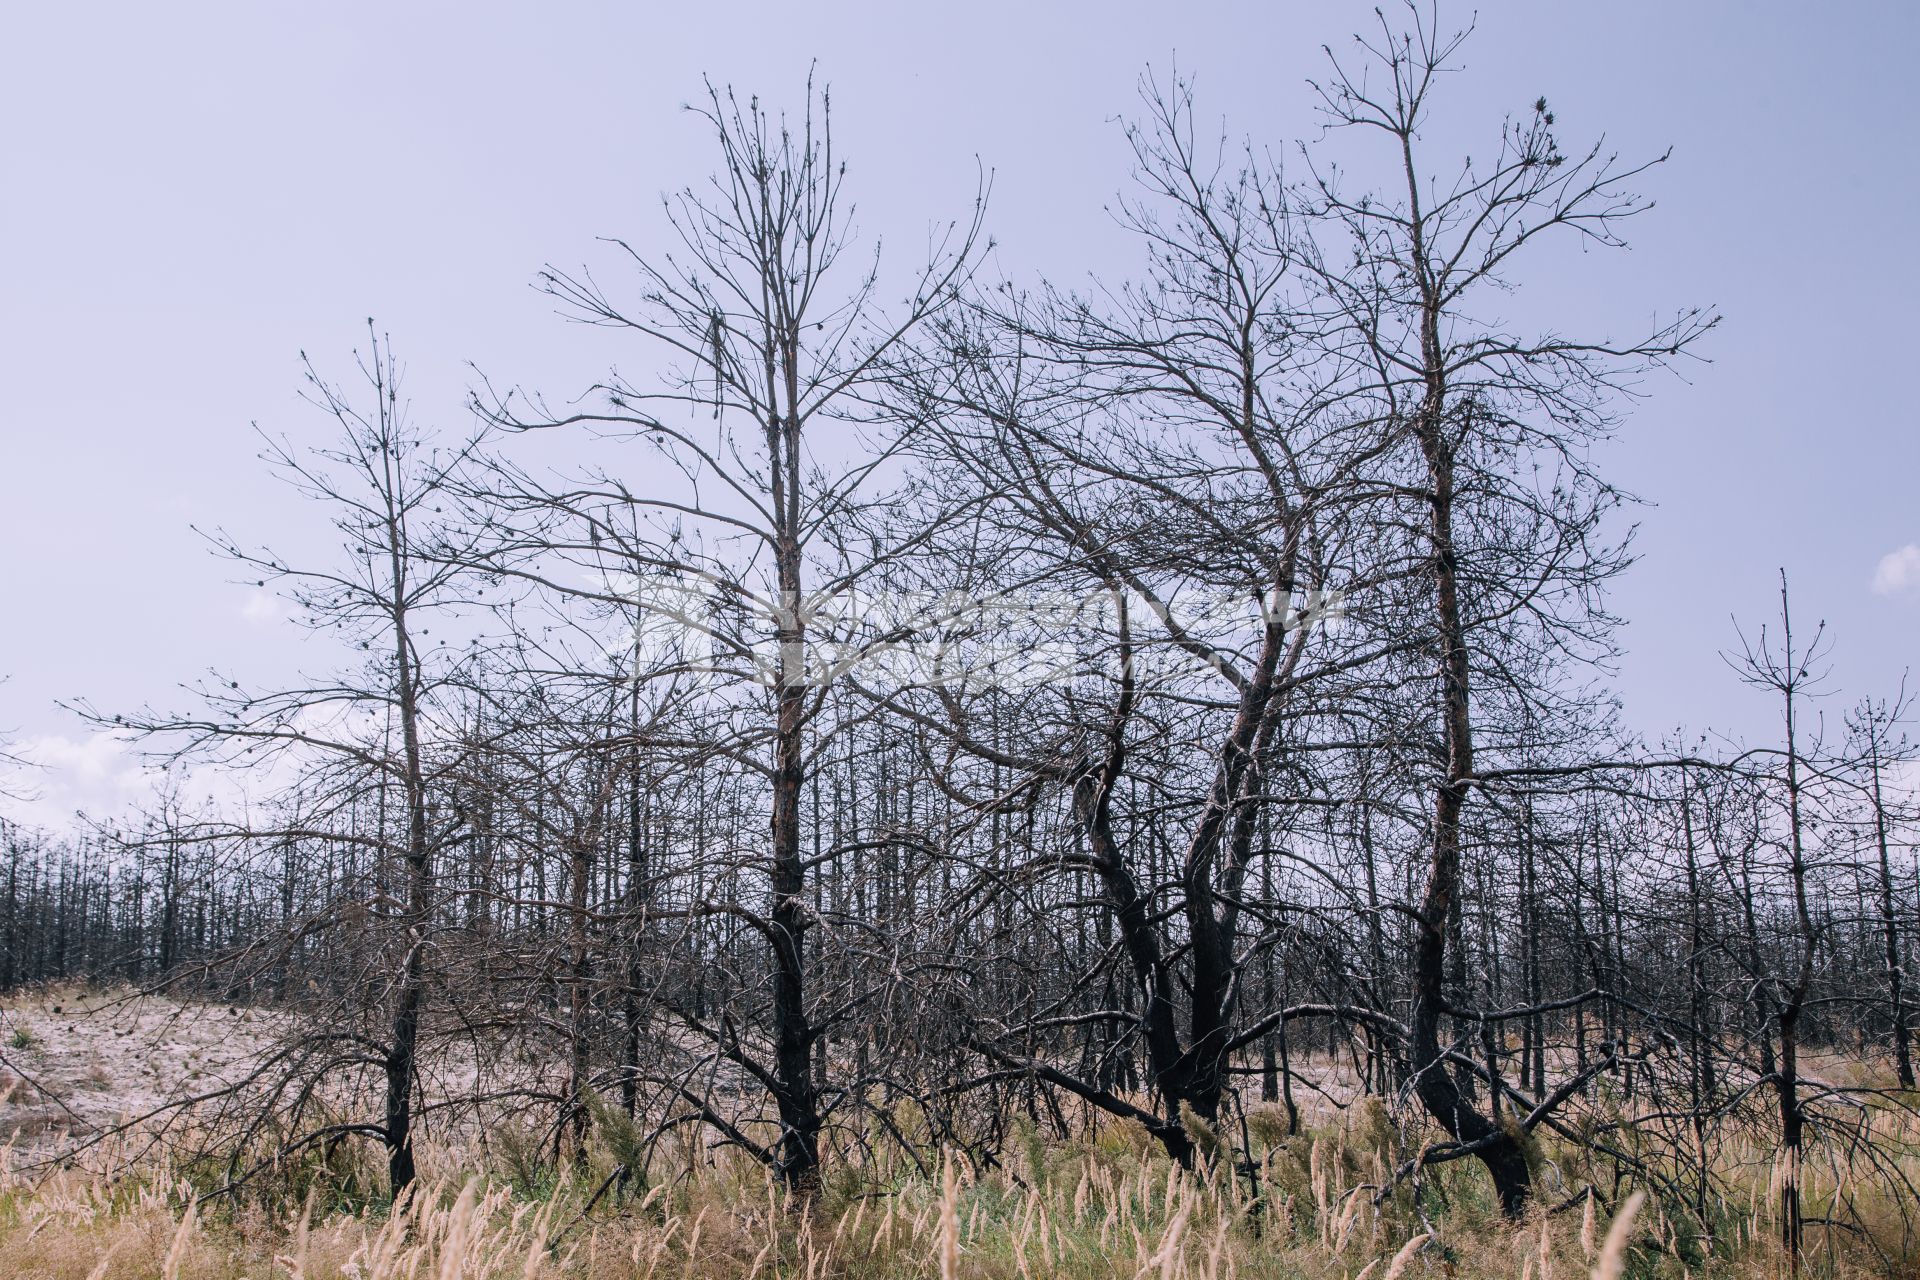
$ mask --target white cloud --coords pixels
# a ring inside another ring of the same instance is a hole
[[[1875,594],[1892,595],[1920,588],[1920,544],[1910,543],[1880,558],[1871,586]]]
[[[254,809],[293,787],[322,755],[302,746],[235,755],[225,765],[197,757],[173,760],[163,768],[141,752],[141,744],[126,733],[104,730],[68,735],[56,733],[25,737],[3,745],[19,766],[0,764],[0,816],[49,831],[72,831],[79,813],[93,820],[127,820],[150,808],[163,796],[172,796],[194,813],[210,820],[242,821]],[[288,725],[320,740],[378,745],[389,732],[384,716],[371,705],[306,707],[293,715]],[[441,728],[429,721],[424,732],[438,736]],[[149,746],[181,745],[165,738]]]
[[[5,807],[15,817],[45,827],[65,826],[79,810],[95,816],[116,816],[148,796],[151,790],[152,772],[119,738],[107,733],[94,733],[79,737],[51,734],[25,738],[13,744],[10,752],[29,767],[11,773],[7,790],[15,795]]]
[[[9,748],[23,766],[9,772],[0,788],[0,815],[50,831],[71,830],[79,814],[90,820],[125,820],[151,808],[163,795],[173,795],[204,816],[235,818],[245,813],[250,803],[290,784],[299,772],[299,761],[284,756],[231,768],[214,767],[202,762],[174,762],[164,768],[148,759],[127,738],[105,731],[76,736],[52,734],[22,739]]]
[[[240,615],[245,622],[257,626],[265,626],[280,620],[287,614],[286,603],[281,597],[259,590],[250,591],[240,610]]]

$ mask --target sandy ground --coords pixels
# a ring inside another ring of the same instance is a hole
[[[121,992],[92,992],[70,987],[22,991],[0,1003],[0,1142],[19,1152],[54,1149],[183,1098],[208,1091],[240,1075],[265,1038],[267,1014],[215,1004],[190,1004]]]
[[[282,1044],[293,1023],[289,1014],[241,1006],[138,995],[125,989],[97,991],[71,985],[20,991],[0,1000],[0,1163],[29,1166],[83,1147],[92,1152],[87,1163],[113,1163],[116,1144],[92,1141],[129,1123],[168,1113],[159,1119],[192,1125],[212,1118],[207,1111],[179,1114],[172,1107],[250,1078],[260,1058]],[[482,1105],[481,1096],[501,1097],[513,1089],[553,1097],[566,1087],[566,1057],[553,1047],[513,1041],[478,1045],[453,1037],[423,1047],[423,1090],[450,1108],[420,1122],[422,1133],[448,1137],[446,1126],[484,1125],[502,1104]],[[360,1091],[340,1097],[344,1083],[322,1088],[337,1106],[364,1112],[379,1099]],[[156,1122],[125,1136],[137,1148],[163,1126]]]

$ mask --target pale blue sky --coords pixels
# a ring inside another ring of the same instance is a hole
[[[1121,276],[1133,257],[1100,209],[1127,173],[1115,117],[1130,111],[1139,70],[1172,58],[1197,77],[1202,113],[1276,145],[1313,129],[1303,80],[1371,9],[1350,2],[955,5],[60,4],[0,7],[0,602],[0,724],[69,769],[45,782],[49,807],[113,796],[119,764],[51,701],[84,693],[107,707],[158,699],[210,662],[265,674],[298,664],[303,643],[205,553],[187,523],[222,523],[246,537],[297,545],[314,531],[254,463],[250,421],[296,434],[318,423],[296,400],[299,350],[341,373],[369,315],[390,331],[409,366],[417,414],[458,426],[467,360],[502,379],[564,392],[618,357],[603,338],[560,323],[527,285],[542,263],[608,262],[593,237],[656,235],[658,193],[709,171],[706,135],[677,109],[709,74],[778,103],[797,101],[809,59],[830,84],[863,224],[909,257],[930,223],[964,212],[978,158],[996,172],[990,222],[1006,272]],[[1548,96],[1570,141],[1604,131],[1629,156],[1675,147],[1629,254],[1558,260],[1528,284],[1526,311],[1623,333],[1656,309],[1711,303],[1727,315],[1690,382],[1655,383],[1608,456],[1610,474],[1659,505],[1643,511],[1642,561],[1614,596],[1632,623],[1621,682],[1631,722],[1651,732],[1680,722],[1762,732],[1770,721],[1718,662],[1735,612],[1756,619],[1771,608],[1775,566],[1792,573],[1800,610],[1833,624],[1839,680],[1850,694],[1887,691],[1919,651],[1920,553],[1904,587],[1872,589],[1880,559],[1920,540],[1920,443],[1913,398],[1917,123],[1910,83],[1920,5],[1649,0],[1584,5],[1492,0],[1445,102],[1436,147],[1484,151],[1501,114]]]

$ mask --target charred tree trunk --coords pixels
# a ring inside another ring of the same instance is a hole
[[[1522,1213],[1531,1194],[1531,1176],[1524,1154],[1514,1137],[1480,1113],[1462,1093],[1448,1067],[1440,1036],[1448,971],[1448,931],[1458,903],[1461,874],[1462,815],[1474,771],[1470,662],[1459,594],[1459,566],[1453,533],[1454,499],[1453,451],[1447,435],[1437,313],[1429,308],[1424,341],[1428,354],[1429,388],[1415,430],[1427,466],[1429,533],[1432,560],[1434,622],[1440,670],[1443,773],[1434,790],[1432,835],[1425,885],[1419,906],[1411,968],[1412,1004],[1409,1020],[1409,1064],[1416,1094],[1429,1113],[1458,1143],[1471,1146],[1493,1180],[1502,1208],[1511,1217]]]

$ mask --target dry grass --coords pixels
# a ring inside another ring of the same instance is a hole
[[[559,1278],[970,1280],[1405,1280],[1434,1276],[1577,1280],[1581,1277],[1768,1277],[1788,1274],[1776,1244],[1776,1161],[1759,1139],[1730,1138],[1715,1149],[1725,1193],[1709,1204],[1710,1237],[1681,1208],[1655,1196],[1634,1202],[1606,1162],[1583,1150],[1545,1146],[1536,1153],[1543,1203],[1598,1188],[1566,1211],[1511,1224],[1497,1213],[1482,1174],[1466,1161],[1429,1170],[1418,1199],[1404,1186],[1382,1200],[1374,1192],[1426,1134],[1373,1099],[1308,1108],[1308,1130],[1290,1137],[1278,1108],[1251,1108],[1259,1193],[1245,1177],[1178,1171],[1136,1125],[1094,1120],[1069,1140],[1021,1128],[998,1167],[981,1169],[957,1154],[840,1154],[810,1206],[795,1205],[750,1162],[689,1127],[676,1131],[631,1181],[611,1179],[636,1150],[618,1115],[605,1115],[582,1160],[554,1163],[551,1144],[507,1128],[488,1133],[485,1146],[443,1143],[421,1150],[422,1189],[393,1212],[363,1193],[379,1183],[379,1153],[360,1144],[277,1169],[238,1197],[202,1199],[221,1173],[180,1153],[200,1144],[143,1145],[138,1134],[87,1149],[86,1167],[46,1163],[55,1138],[132,1110],[245,1058],[243,1015],[216,1008],[101,1006],[73,993],[37,993],[6,1008],[0,1043],[25,1030],[26,1047],[3,1049],[38,1081],[0,1080],[0,1123],[14,1136],[0,1163],[0,1278],[58,1280],[470,1280]],[[1876,1240],[1815,1225],[1805,1274],[1819,1276],[1920,1275],[1920,1253],[1904,1233],[1909,1212],[1860,1166],[1823,1149],[1805,1168],[1807,1217],[1841,1216],[1868,1224]],[[1880,1150],[1920,1181],[1920,1132],[1906,1110],[1885,1110]],[[1821,1066],[1834,1079],[1855,1067],[1839,1059]],[[60,1089],[63,1114],[37,1088]],[[903,1109],[894,1121],[911,1132],[915,1118]]]
[[[321,1207],[329,1201],[323,1170],[290,1170],[274,1190],[243,1201],[195,1202],[193,1171],[148,1164],[113,1176],[76,1170],[0,1173],[0,1275],[38,1280],[482,1280],[549,1277],[744,1280],[776,1277],[959,1280],[1230,1280],[1377,1280],[1436,1275],[1576,1280],[1581,1276],[1768,1276],[1783,1274],[1761,1185],[1709,1257],[1684,1224],[1656,1200],[1506,1223],[1490,1208],[1475,1172],[1459,1164],[1432,1176],[1419,1211],[1405,1192],[1376,1205],[1367,1190],[1383,1154],[1358,1107],[1345,1123],[1264,1151],[1267,1195],[1256,1201],[1241,1178],[1187,1174],[1160,1160],[1128,1125],[1104,1126],[1088,1141],[1028,1144],[1016,1166],[984,1171],[950,1157],[924,1175],[903,1159],[838,1166],[809,1211],[769,1186],[759,1170],[732,1153],[708,1151],[690,1132],[653,1171],[654,1182],[586,1203],[604,1180],[609,1154],[598,1149],[531,1195],[513,1186],[522,1171],[480,1167],[454,1152],[431,1152],[423,1190],[392,1213],[377,1205]],[[1815,1275],[1888,1275],[1868,1248],[1819,1249],[1808,1271]]]

